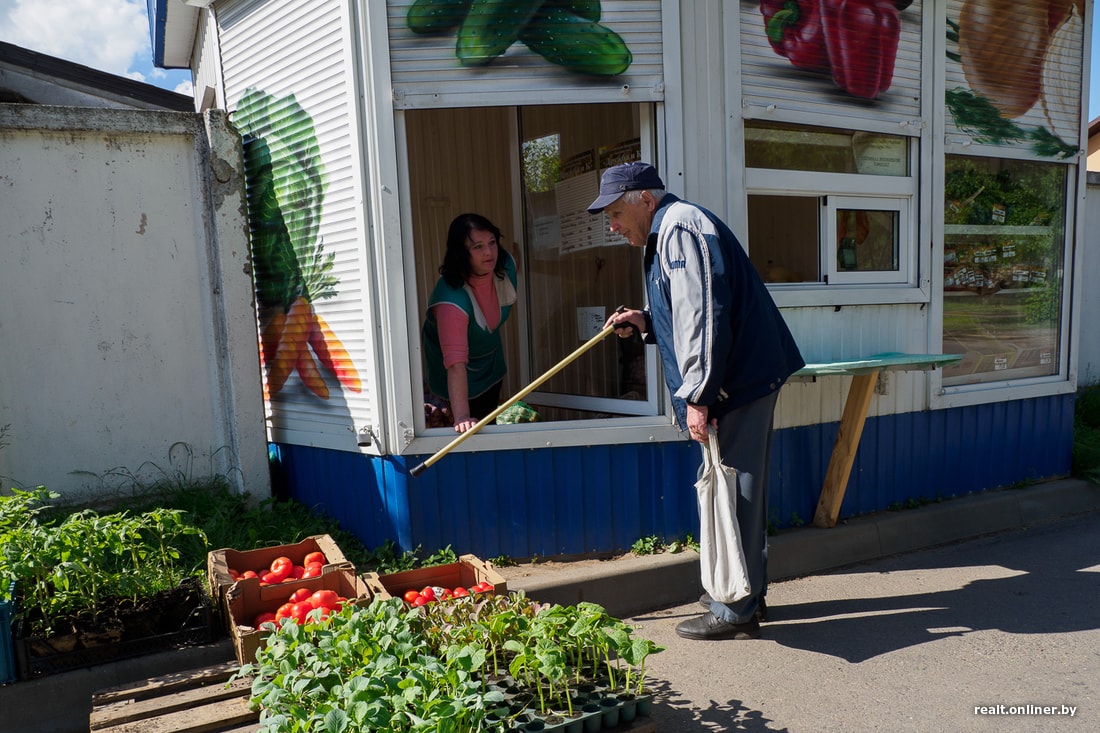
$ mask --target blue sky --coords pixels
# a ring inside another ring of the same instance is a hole
[[[0,0],[0,40],[91,67],[190,95],[192,90],[189,71],[155,69],[152,64],[146,6],[146,0]],[[1090,78],[1089,121],[1100,115],[1100,22],[1093,26],[1092,39],[1093,57]]]

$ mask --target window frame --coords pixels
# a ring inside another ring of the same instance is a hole
[[[1078,346],[1079,317],[1078,308],[1083,277],[1081,263],[1082,247],[1074,245],[1083,241],[1085,222],[1078,209],[1084,201],[1082,190],[1087,172],[1083,166],[1072,161],[1062,161],[1040,158],[1013,150],[1004,150],[996,148],[973,150],[965,146],[949,146],[941,158],[944,169],[950,156],[971,156],[995,158],[1008,161],[1033,162],[1066,166],[1070,169],[1065,182],[1064,238],[1062,257],[1063,286],[1059,338],[1058,368],[1053,374],[969,383],[944,385],[942,369],[932,372],[930,408],[935,409],[948,409],[1008,401],[1075,393],[1077,389],[1076,353]],[[943,264],[945,231],[942,191],[936,206],[940,242],[934,254],[934,261],[941,266],[932,268],[937,290],[942,298],[944,290]],[[933,311],[930,327],[942,344],[943,331],[943,308]]]
[[[904,209],[906,244],[899,252],[899,262],[907,263],[908,271],[904,282],[884,281],[881,277],[869,282],[827,282],[768,283],[769,290],[780,308],[799,307],[921,303],[930,302],[931,294],[928,277],[922,274],[924,260],[921,256],[918,203],[920,184],[917,175],[891,176],[749,168],[745,172],[746,195],[765,195],[893,201]],[[826,259],[825,273],[835,264],[835,245],[830,245],[827,221],[820,226],[819,256]],[[916,143],[910,145],[910,155],[914,157],[910,170],[915,170]],[[750,252],[754,243],[748,242]]]
[[[823,198],[822,205],[823,220],[821,228],[825,237],[824,248],[826,285],[911,285],[911,273],[914,268],[912,263],[915,248],[911,244],[914,234],[911,230],[910,220],[911,200],[905,197],[851,196],[830,195]],[[897,229],[898,270],[879,270],[851,271],[838,269],[837,210],[850,210],[895,212],[898,216]]]
[[[685,438],[675,424],[671,403],[655,345],[646,345],[647,380],[651,387],[648,399],[635,401],[604,398],[587,398],[595,411],[611,402],[616,403],[616,414],[609,419],[566,420],[506,425],[487,425],[478,432],[476,439],[453,447],[457,451],[506,450],[681,441]],[[398,418],[395,423],[396,436],[387,448],[395,455],[434,455],[462,438],[451,428],[427,428],[418,387],[423,381],[422,355],[419,337],[421,318],[407,319],[409,379],[412,386],[411,410],[407,418]],[[663,168],[668,164],[657,149],[657,141],[663,139],[664,117],[660,105],[642,101],[632,101],[638,107],[642,157]],[[401,200],[410,201],[409,141],[403,111],[395,112],[395,146],[398,152],[395,176],[398,180]],[[402,301],[407,312],[417,312],[416,272],[417,263],[405,256]],[[516,193],[513,205],[518,215],[523,205],[518,194],[521,186],[520,135],[517,125],[512,129],[512,188]],[[527,348],[522,348],[517,369],[525,386],[541,375],[531,374]],[[406,239],[413,228],[411,209],[404,205],[394,212]],[[522,338],[526,338],[526,302],[521,300],[512,316],[520,318]],[[402,242],[401,251],[412,252],[409,242]],[[646,414],[630,414],[622,407],[629,407]],[[515,395],[502,395],[506,399]]]

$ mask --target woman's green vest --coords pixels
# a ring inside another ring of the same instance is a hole
[[[453,304],[461,308],[468,318],[468,340],[469,356],[467,364],[468,395],[472,400],[503,379],[507,371],[500,329],[506,321],[512,309],[511,304],[501,306],[500,321],[496,329],[491,331],[479,325],[476,320],[472,291],[466,287],[452,288],[441,278],[436,285],[429,300],[427,317],[423,327],[422,336],[429,388],[433,394],[449,399],[446,370],[443,365],[443,358],[433,306],[443,303]],[[501,255],[504,259],[506,275],[514,290],[517,283],[515,260],[501,247]]]

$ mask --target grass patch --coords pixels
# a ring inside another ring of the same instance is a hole
[[[1076,398],[1074,410],[1074,435],[1072,455],[1072,471],[1074,475],[1100,484],[1100,384],[1088,386],[1079,390]]]

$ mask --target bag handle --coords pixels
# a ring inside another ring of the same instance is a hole
[[[716,468],[721,465],[721,458],[716,429],[713,425],[708,425],[707,432],[707,451],[706,456],[711,464]]]

